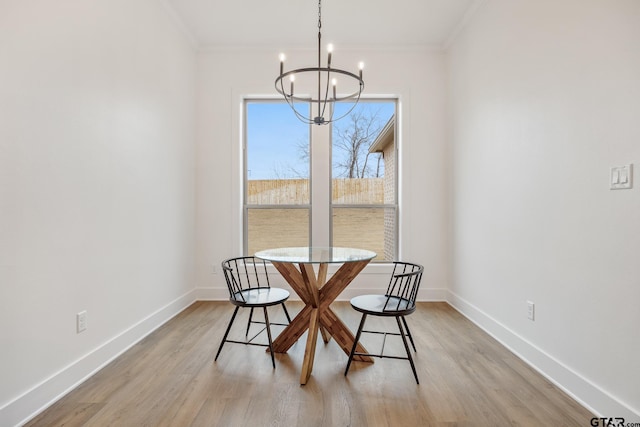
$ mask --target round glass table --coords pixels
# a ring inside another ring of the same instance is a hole
[[[352,248],[338,247],[288,247],[284,248],[268,249],[254,253],[256,257],[269,261],[274,262],[305,263],[317,264],[326,263],[339,263],[354,262],[375,259],[376,253],[368,250]]]

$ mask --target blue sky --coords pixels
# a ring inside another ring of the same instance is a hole
[[[303,123],[297,119],[288,104],[284,102],[249,102],[247,108],[247,117],[248,179],[270,179],[278,177],[289,177],[291,166],[300,171],[306,169],[301,160],[298,146],[302,143],[309,141],[310,125]],[[363,108],[378,111],[383,125],[394,112],[395,104],[392,100],[387,102],[360,102],[356,108]],[[344,113],[351,104],[337,104],[334,117]],[[349,120],[347,117],[333,124],[334,127],[346,126]],[[340,153],[333,153],[334,157]]]
[[[247,115],[248,179],[266,179],[275,178],[274,171],[287,165],[295,165],[300,162],[298,153],[296,148],[300,142],[309,141],[309,125],[303,123],[297,119],[288,104],[284,102],[253,102],[248,104]]]

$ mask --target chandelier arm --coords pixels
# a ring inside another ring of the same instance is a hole
[[[298,119],[302,122],[306,124],[321,124],[325,125],[330,123],[335,122],[347,116],[354,110],[360,99],[360,96],[358,96],[349,110],[345,113],[337,118],[333,118],[333,108],[331,114],[331,118],[321,123],[318,123],[313,120],[302,114],[297,110],[292,102],[288,99],[286,99],[287,104],[288,104]]]
[[[330,67],[327,67],[327,69],[326,74],[327,72],[326,84],[324,100],[323,109],[322,107],[321,117],[324,117],[327,105],[330,102],[328,97],[329,93],[330,81],[331,71]],[[331,117],[333,114],[333,109],[331,112]]]
[[[303,115],[296,109],[294,101],[295,98],[291,94],[287,95],[284,90],[283,79],[279,78],[276,82],[276,90],[283,95],[285,100],[296,116],[299,120],[305,123],[309,124],[313,123],[307,117]],[[280,88],[278,88],[278,80],[280,83]]]
[[[296,109],[294,105],[288,102],[289,105],[292,110],[296,116],[299,120],[306,124],[313,124],[314,122],[308,118],[304,115],[303,115]]]
[[[302,114],[296,109],[295,104],[293,101],[292,97],[285,97],[287,103],[294,113],[299,120],[307,124],[311,124],[314,122],[308,118],[307,117],[307,116]]]
[[[283,78],[282,74],[279,79],[277,79],[275,83],[277,91],[284,96],[285,100],[287,100],[288,96],[285,91],[284,88],[282,76]],[[278,88],[278,83],[280,83],[280,88]],[[294,95],[292,94],[288,95],[290,96]]]
[[[335,118],[332,117],[329,121],[325,122],[328,123],[329,123],[337,121],[347,116],[354,110],[360,99],[360,95],[359,94],[354,103],[353,104],[349,110],[344,114],[339,117]]]
[[[294,113],[299,120],[304,123],[309,125],[314,123],[313,121],[308,119],[307,117],[303,115],[294,108],[296,107],[291,107]]]

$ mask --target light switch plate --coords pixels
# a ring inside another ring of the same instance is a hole
[[[612,167],[610,173],[610,190],[625,189],[631,189],[633,180],[633,165],[631,164],[622,166]]]
[[[534,302],[530,301],[527,301],[527,318],[532,321],[536,320],[535,319],[535,306]]]
[[[87,329],[87,311],[84,311],[77,313],[76,317],[77,329],[77,333],[81,333]]]

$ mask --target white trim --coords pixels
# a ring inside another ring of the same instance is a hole
[[[347,301],[356,296],[366,294],[381,294],[386,290],[393,267],[392,263],[370,263],[338,297],[335,301]],[[216,287],[203,287],[195,289],[195,299],[206,301],[224,301],[229,299],[229,293],[221,274],[216,282]],[[418,292],[417,302],[447,302],[447,289],[427,287],[423,285]],[[267,268],[271,286],[283,288],[290,292],[290,300],[297,301],[301,300],[295,292],[273,266],[268,263]],[[340,264],[330,264],[328,267],[327,280],[339,269]]]
[[[552,356],[492,317],[451,291],[448,291],[448,296],[446,300],[451,306],[543,376],[562,390],[587,409],[599,417],[624,417],[626,421],[640,420],[640,411],[635,410],[565,364]]]
[[[196,301],[194,291],[189,291],[127,329],[62,369],[21,395],[9,402],[0,409],[0,426],[15,426],[24,424],[39,414],[125,352],[137,343]]]
[[[340,52],[374,52],[378,53],[383,52],[421,53],[438,52],[444,52],[443,45],[434,43],[426,44],[400,44],[376,46],[370,45],[340,45]],[[277,54],[284,49],[281,44],[200,44],[198,47],[198,53],[262,53],[271,51],[274,52],[274,65],[277,60]],[[312,45],[293,45],[286,47],[286,51],[290,53],[317,52],[316,48]]]
[[[197,289],[198,300],[205,301],[226,301],[230,297],[226,287],[217,287],[215,288],[201,288]],[[424,288],[419,291],[417,300],[420,302],[446,302],[447,289],[443,288]],[[369,287],[347,287],[339,296],[335,301],[347,301],[356,296],[366,294],[378,294],[385,291],[384,289]],[[289,286],[280,286],[289,290],[291,294],[289,299],[296,302],[301,300]]]
[[[418,293],[417,300],[419,302],[446,302],[447,289],[443,288],[421,288]],[[368,294],[377,294],[384,293],[385,289],[377,288],[351,287],[347,287],[339,296],[335,301],[347,301],[356,296]]]

